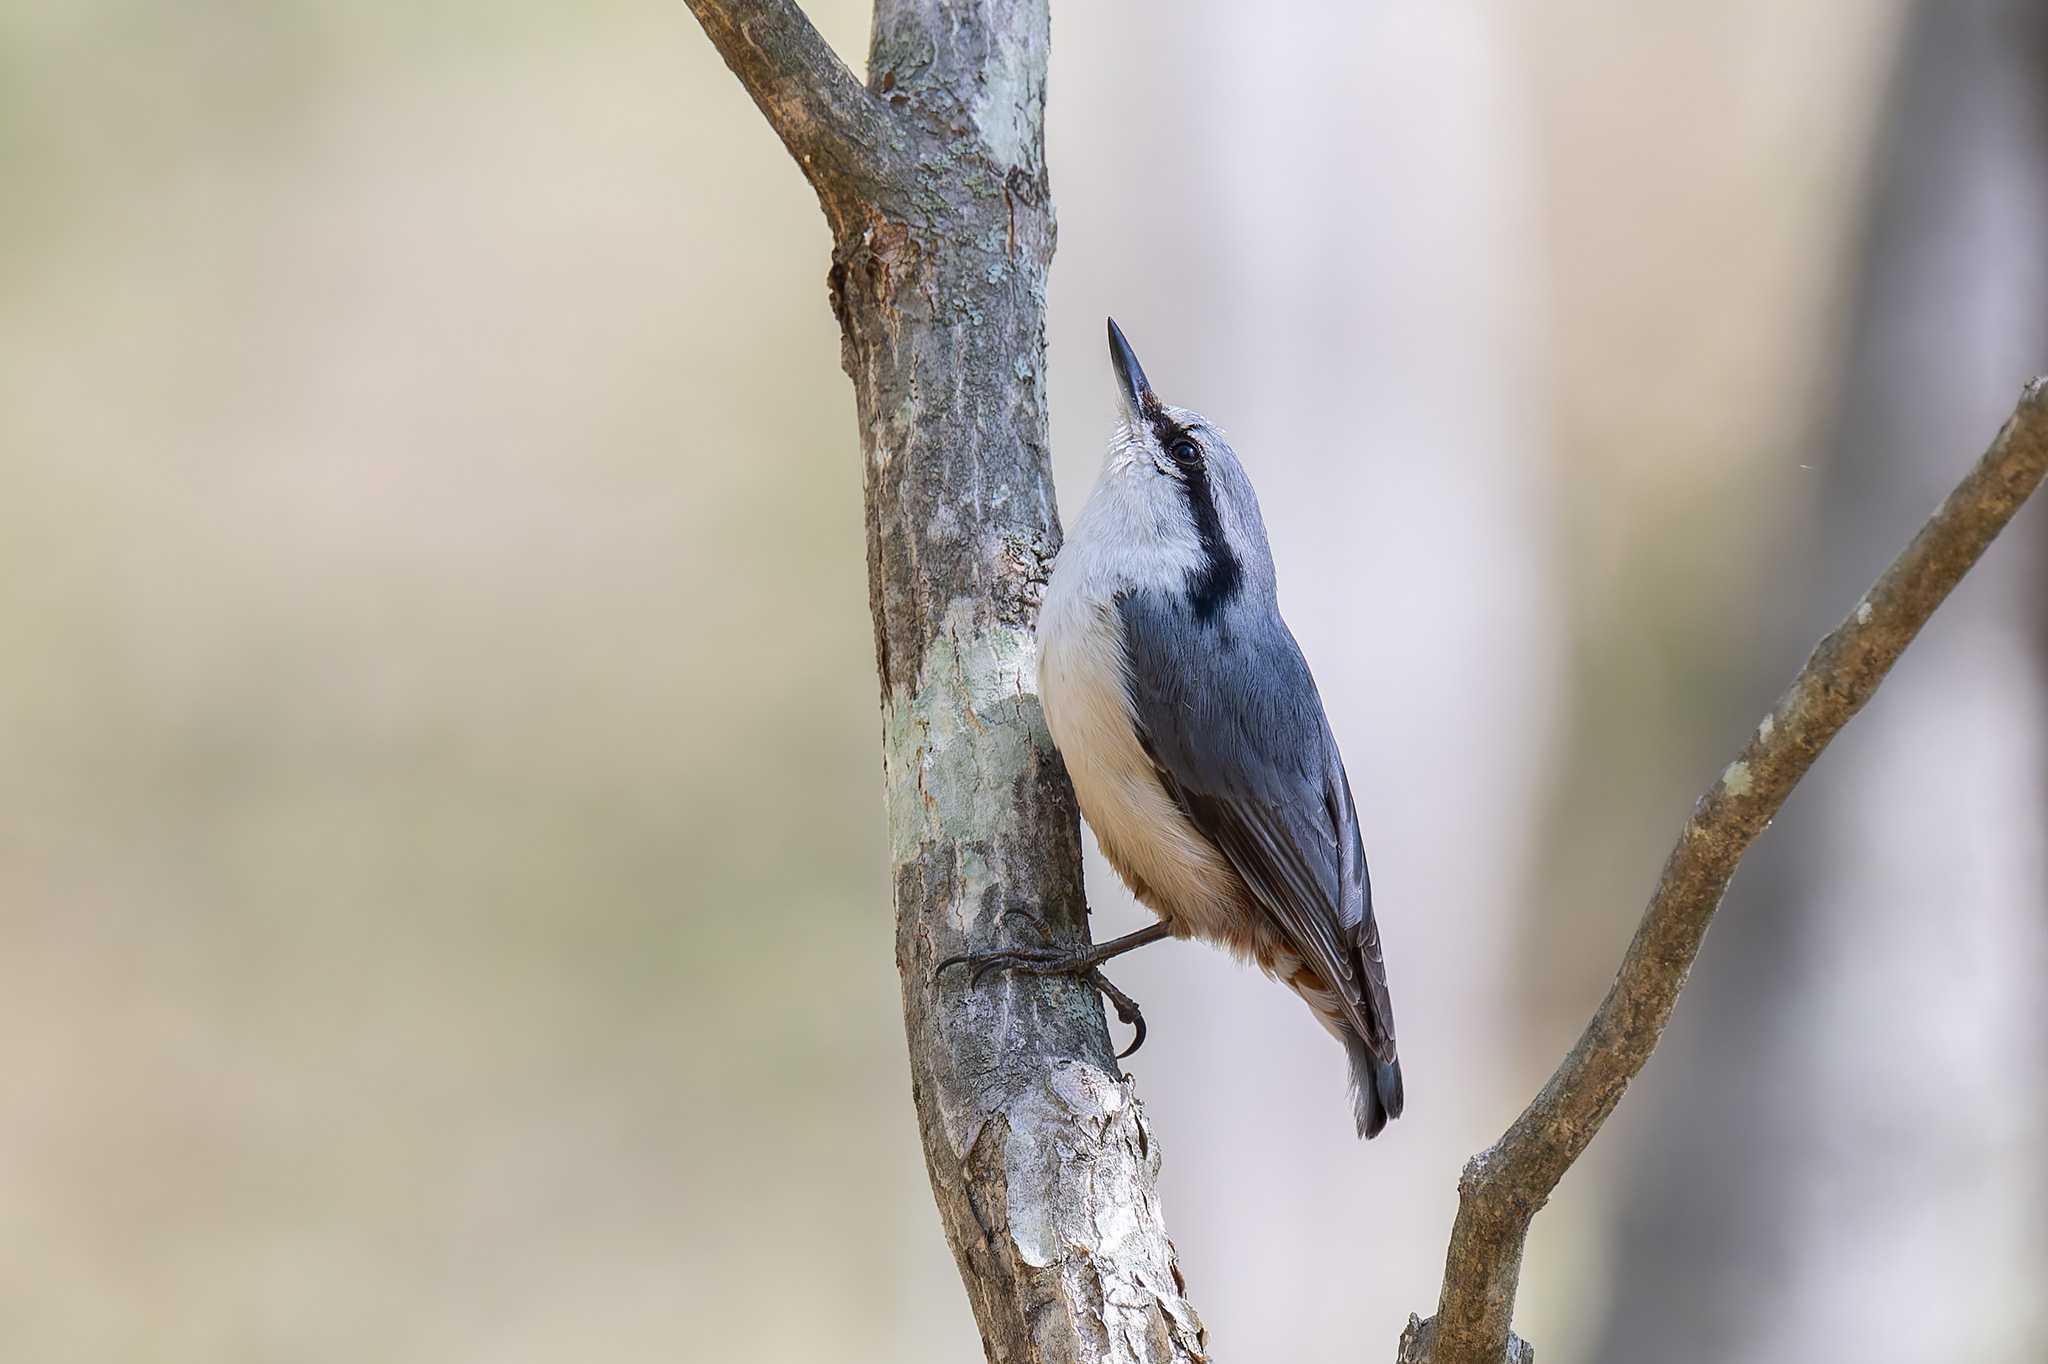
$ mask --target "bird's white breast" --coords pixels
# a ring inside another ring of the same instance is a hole
[[[1182,931],[1244,951],[1240,880],[1211,843],[1190,823],[1163,786],[1140,742],[1125,682],[1128,665],[1116,595],[1138,584],[1179,584],[1200,564],[1200,547],[1191,530],[1154,516],[1128,485],[1133,477],[1157,476],[1150,471],[1120,466],[1114,454],[1055,565],[1038,623],[1040,689],[1049,728],[1065,762],[1080,805],[1106,856],[1139,899]]]

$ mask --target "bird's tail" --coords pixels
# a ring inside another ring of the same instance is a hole
[[[1398,1058],[1382,1062],[1375,1057],[1362,1039],[1354,1034],[1344,1038],[1350,1062],[1352,1091],[1357,1130],[1360,1137],[1369,1139],[1377,1135],[1391,1119],[1401,1116],[1404,1105],[1403,1079]]]

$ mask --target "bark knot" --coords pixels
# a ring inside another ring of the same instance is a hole
[[[1009,530],[1002,534],[999,549],[1000,572],[996,582],[995,604],[998,620],[1029,630],[1034,629],[1058,548],[1053,536],[1044,529]]]
[[[907,279],[915,272],[926,254],[909,224],[870,211],[846,232],[836,247],[827,281],[832,312],[843,328],[851,327],[849,308],[854,301],[889,319],[898,316],[897,304]]]

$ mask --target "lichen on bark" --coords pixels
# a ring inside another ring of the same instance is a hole
[[[990,1360],[1019,1364],[1192,1364],[1206,1358],[1201,1322],[1188,1302],[1154,1191],[1160,1156],[1133,1090],[1117,1066],[1094,989],[1070,979],[1018,976],[971,987],[964,972],[932,975],[945,956],[1005,941],[1019,930],[1005,911],[1028,908],[1062,941],[1087,939],[1077,808],[1038,705],[1033,640],[1037,603],[1060,538],[1048,450],[1044,365],[1045,282],[1056,235],[1042,149],[1049,24],[1045,0],[878,0],[866,86],[837,62],[791,0],[688,0],[816,189],[835,240],[828,292],[857,401],[899,969],[913,1091],[932,1189]]]

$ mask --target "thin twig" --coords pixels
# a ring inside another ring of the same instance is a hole
[[[1993,444],[1834,632],[1827,636],[1721,778],[1696,804],[1673,849],[1612,987],[1578,1042],[1537,1096],[1496,1144],[1467,1163],[1437,1315],[1427,1326],[1432,1364],[1496,1364],[1509,1357],[1510,1325],[1525,1237],[1533,1216],[1593,1138],[1657,1045],[1716,909],[1745,851],[1769,823],[1827,744],[1868,700],[1918,631],[2034,490],[2048,470],[2048,379],[2035,379]]]

